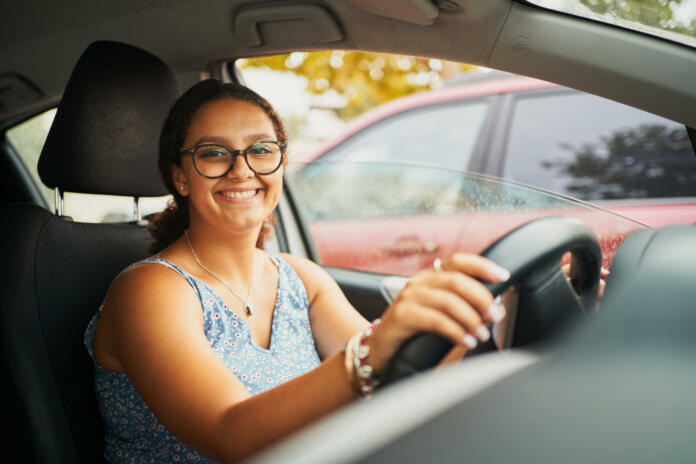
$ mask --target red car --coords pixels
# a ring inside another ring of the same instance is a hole
[[[501,235],[525,220],[542,215],[559,214],[557,209],[534,204],[527,212],[490,213],[485,205],[443,207],[442,195],[467,196],[466,185],[486,179],[454,173],[465,171],[516,181],[506,189],[546,198],[574,197],[595,204],[638,222],[617,218],[569,199],[561,208],[567,214],[578,215],[595,229],[603,244],[606,267],[610,264],[614,252],[624,235],[637,227],[696,223],[696,157],[685,127],[667,119],[615,102],[539,80],[497,72],[467,78],[437,91],[413,95],[378,107],[353,121],[342,134],[326,143],[306,159],[312,163],[295,169],[302,180],[294,185],[321,259],[324,265],[384,273],[408,275],[431,264],[434,258],[458,250],[480,252],[492,237],[477,237],[467,232],[467,223],[494,220]],[[411,207],[434,193],[438,197],[437,208]],[[323,197],[311,196],[309,185],[322,182]],[[340,186],[335,197],[330,194],[332,185]]]

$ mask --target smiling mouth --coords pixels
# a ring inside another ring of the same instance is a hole
[[[260,189],[254,189],[256,190],[234,191],[221,191],[217,192],[221,197],[229,199],[236,199],[240,200],[249,199],[256,197],[259,193]]]

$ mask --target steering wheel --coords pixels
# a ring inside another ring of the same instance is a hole
[[[516,318],[507,324],[515,324],[508,333],[512,334],[511,346],[521,346],[546,340],[573,318],[593,310],[596,304],[601,268],[601,248],[593,231],[580,220],[570,217],[545,217],[527,223],[511,231],[488,247],[481,255],[488,258],[510,271],[511,276],[505,283],[483,283],[495,297],[514,285],[519,293]],[[420,333],[406,341],[394,355],[383,375],[380,387],[436,365],[453,346],[450,341],[432,333]],[[571,251],[571,279],[573,290],[568,285],[560,264],[563,254]]]

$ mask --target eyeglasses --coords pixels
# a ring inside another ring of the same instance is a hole
[[[194,167],[201,176],[208,178],[217,178],[225,176],[233,167],[238,155],[243,155],[247,166],[255,173],[259,175],[269,175],[280,168],[285,151],[286,143],[278,141],[257,141],[245,150],[233,150],[225,146],[214,144],[202,144],[179,152],[183,154],[192,154]]]

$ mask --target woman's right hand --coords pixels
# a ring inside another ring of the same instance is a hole
[[[397,350],[406,340],[417,333],[426,332],[436,333],[449,340],[457,347],[470,349],[490,338],[490,333],[483,323],[500,321],[505,315],[505,307],[495,302],[491,293],[479,280],[495,283],[507,280],[510,275],[508,271],[486,258],[473,254],[457,253],[441,261],[441,271],[434,268],[424,270],[415,275],[381,317],[381,323],[375,327],[367,342],[371,346],[367,361],[378,375],[382,373]]]

